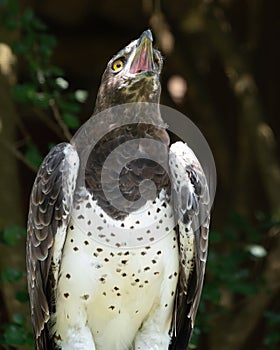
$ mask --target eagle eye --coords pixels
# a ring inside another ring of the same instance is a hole
[[[114,73],[116,73],[122,70],[124,66],[124,59],[119,59],[121,58],[117,59],[112,63],[112,69]]]

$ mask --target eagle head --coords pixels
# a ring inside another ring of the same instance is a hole
[[[153,38],[150,30],[146,30],[142,34],[139,39],[132,42],[123,49],[118,52],[109,62],[103,75],[97,98],[95,112],[99,112],[107,108],[124,103],[143,102],[159,103],[161,89],[159,80],[159,76],[162,68],[162,57],[159,51],[153,48]]]

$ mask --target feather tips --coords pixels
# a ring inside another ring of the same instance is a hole
[[[44,160],[39,170],[34,183],[30,199],[30,204],[28,220],[27,253],[27,267],[28,283],[31,306],[31,312],[33,325],[36,336],[35,342],[36,346],[36,350],[42,350],[46,348],[46,342],[45,325],[49,318],[49,302],[46,287],[52,257],[51,248],[53,247],[56,233],[59,227],[63,227],[63,231],[65,236],[69,218],[69,211],[72,204],[75,186],[78,172],[79,160],[76,150],[70,144],[62,143],[53,148]]]
[[[170,349],[186,348],[191,335],[199,302],[203,283],[205,268],[205,264],[207,257],[210,203],[208,187],[206,177],[200,164],[193,152],[187,145],[182,142],[177,142],[170,147],[169,162],[171,185],[171,190],[175,215],[178,223],[178,234],[180,257],[180,266],[181,266],[177,291],[177,295],[173,318],[173,340]],[[184,334],[187,328],[189,334]]]

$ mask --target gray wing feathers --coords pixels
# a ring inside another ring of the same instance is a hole
[[[31,193],[28,219],[27,252],[26,258],[27,262],[27,275],[31,306],[31,313],[34,330],[37,338],[39,338],[49,317],[50,302],[46,288],[50,269],[50,263],[54,264],[53,260],[53,248],[57,231],[60,235],[60,241],[64,241],[67,227],[69,220],[69,213],[71,209],[79,165],[79,159],[76,151],[70,144],[62,143],[53,148],[44,160],[39,170]],[[56,253],[57,257],[61,255],[62,251]],[[41,348],[36,343],[36,350]],[[55,284],[51,286],[55,289]]]
[[[175,215],[178,223],[178,235],[180,255],[180,271],[176,303],[174,312],[175,328],[175,333],[180,334],[179,328],[192,330],[200,298],[203,282],[207,256],[208,242],[210,202],[207,181],[201,165],[192,151],[184,142],[177,142],[170,147],[169,163],[173,202]],[[179,341],[178,344],[188,344]],[[174,349],[178,349],[175,345]]]

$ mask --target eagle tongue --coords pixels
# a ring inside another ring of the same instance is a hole
[[[143,72],[152,71],[153,69],[153,55],[152,40],[152,36],[150,30],[146,30],[141,36],[138,41],[136,50],[135,55],[131,64],[129,72],[133,74],[135,74]]]

